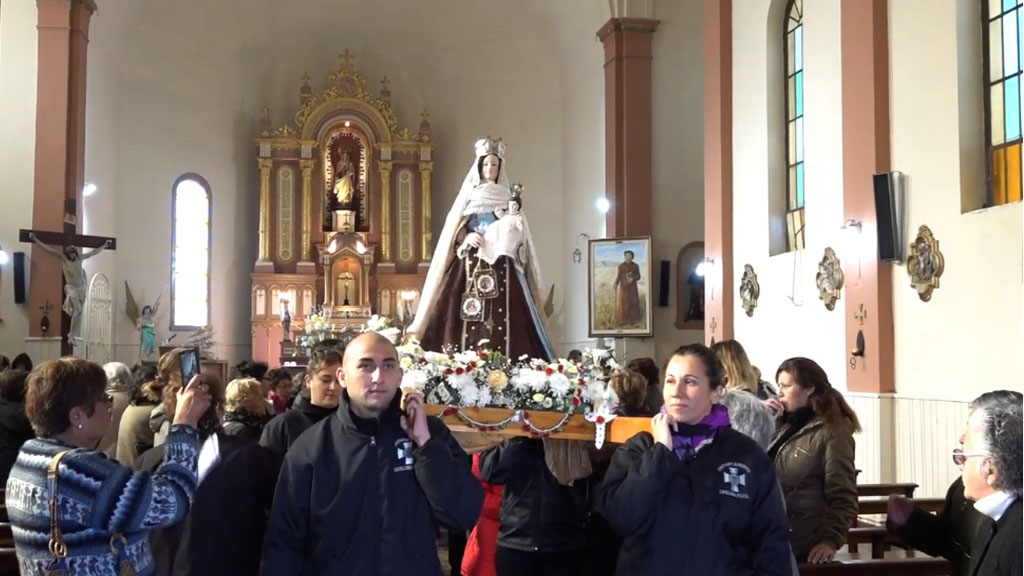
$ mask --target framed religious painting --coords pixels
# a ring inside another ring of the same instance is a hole
[[[651,238],[647,236],[609,239],[589,240],[589,273],[588,277],[589,309],[589,337],[649,337],[653,335],[652,303],[652,267]]]

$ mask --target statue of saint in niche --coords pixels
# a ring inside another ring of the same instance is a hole
[[[336,200],[340,209],[350,209],[354,202],[355,192],[355,168],[350,159],[348,152],[343,152],[339,161],[339,166],[335,174],[335,182],[333,190]]]

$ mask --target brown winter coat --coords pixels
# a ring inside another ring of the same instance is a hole
[[[834,431],[826,428],[823,421],[816,418],[783,444],[775,458],[776,471],[785,497],[790,528],[791,546],[798,561],[805,561],[808,553],[813,547],[824,541],[830,542],[837,550],[846,543],[847,533],[856,516],[858,507],[855,464],[855,445],[852,425],[845,423]],[[786,431],[788,424],[782,424],[776,432],[770,450]]]

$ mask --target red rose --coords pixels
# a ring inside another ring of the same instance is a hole
[[[603,416],[598,416],[596,419],[596,423],[600,425],[605,423],[605,420]]]
[[[482,350],[480,350],[478,351],[478,355],[481,359],[485,359],[486,357],[486,352]]]
[[[476,365],[476,363],[474,362],[469,362],[467,366],[468,369],[471,370],[475,369]]]
[[[580,398],[576,397],[578,398],[573,398],[573,404],[574,406],[578,406],[582,403],[581,402]]]
[[[561,372],[559,373],[564,372],[564,366],[561,364],[558,365],[558,371]]]
[[[581,386],[585,384],[585,379],[581,377],[578,380],[578,382]]]
[[[419,364],[425,364],[427,363],[427,359],[424,357],[420,357],[419,362]]]
[[[529,425],[524,423],[522,427],[523,431],[530,432],[531,429]]]
[[[455,374],[460,375],[461,375],[464,373],[464,369],[461,367],[457,367],[455,370]]]
[[[450,375],[454,373],[452,369],[451,368],[447,368],[443,374]]]
[[[583,390],[583,388],[577,388],[576,391],[576,396],[582,396]]]
[[[545,371],[546,375],[550,376],[551,375],[554,373],[554,370],[549,367],[545,369]]]

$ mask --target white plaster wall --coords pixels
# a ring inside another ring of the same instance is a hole
[[[0,211],[0,247],[10,255],[17,251],[28,252],[29,245],[18,243],[18,229],[31,227],[32,202],[34,179],[34,165],[38,35],[36,30],[37,10],[34,2],[7,1],[0,4],[0,113],[0,180],[0,198],[5,209]],[[9,264],[0,268],[0,353],[11,357],[25,350],[25,337],[28,333],[27,304],[14,305],[13,264]]]
[[[584,234],[596,239],[605,236],[605,217],[596,208],[597,199],[604,196],[605,180],[604,54],[602,45],[596,40],[596,32],[611,16],[603,9],[580,10],[579,3],[565,2],[558,24],[572,30],[564,35],[565,47],[556,55],[559,67],[564,73],[561,77],[563,130],[562,149],[564,165],[562,186],[564,213],[562,229],[563,248],[558,254],[548,251],[546,257],[558,263],[564,269],[563,284],[556,289],[555,310],[552,323],[561,328],[562,340],[556,344],[556,352],[564,356],[573,348],[593,347],[594,343],[588,336],[588,292],[587,238],[578,236]],[[582,254],[582,261],[574,264],[571,253],[578,247]]]
[[[849,283],[857,280],[856,258],[845,258],[838,231],[843,219],[840,17],[840,0],[817,0],[804,2],[805,40],[805,97],[806,250],[769,257],[768,146],[768,114],[784,114],[783,110],[768,110],[766,103],[769,84],[767,61],[768,34],[780,31],[782,23],[767,22],[772,0],[745,0],[744,9],[733,11],[733,225],[734,261],[723,264],[732,267],[735,281],[735,338],[744,345],[753,363],[761,368],[766,378],[773,379],[776,367],[789,356],[811,357],[825,369],[835,387],[845,389],[844,301],[838,301],[835,312],[828,312],[816,294],[815,275],[826,246],[833,246],[841,260]],[[746,263],[753,266],[760,284],[760,297],[752,318],[745,315],[737,290]]]
[[[704,239],[703,89],[703,2],[699,0],[674,0],[657,2],[654,17],[662,21],[654,37],[653,84],[653,257],[652,281],[655,331],[653,356],[659,364],[667,359],[673,350],[684,344],[703,341],[703,330],[679,330],[675,328],[677,279],[676,256],[686,244]],[[671,261],[668,307],[658,307],[661,259]]]
[[[118,195],[117,182],[119,145],[118,138],[120,90],[117,62],[118,37],[116,28],[117,22],[100,11],[91,19],[87,72],[85,165],[85,182],[96,184],[97,190],[92,196],[83,198],[80,208],[80,229],[83,234],[114,237],[119,239],[118,248],[122,249],[131,244],[132,239],[120,239],[116,229],[116,216]],[[117,254],[108,252],[86,261],[84,266],[90,280],[99,272],[107,276],[114,298],[114,327],[113,342],[117,343],[116,330],[124,315],[125,293],[117,272]],[[126,353],[116,347],[113,352],[114,359],[129,362],[134,361],[136,352]]]
[[[908,234],[913,237],[921,224],[928,225],[937,238],[945,258],[945,272],[929,303],[922,302],[910,286],[905,266],[896,266],[893,275],[897,393],[905,397],[966,402],[986,391],[999,388],[1024,389],[1024,374],[1021,367],[1022,335],[1022,207],[1021,203],[961,214],[961,187],[978,185],[969,178],[962,178],[961,137],[959,125],[958,74],[970,74],[969,69],[954,66],[960,52],[973,49],[968,43],[957,44],[957,11],[967,4],[976,11],[976,3],[963,0],[902,0],[890,3],[891,95],[893,169],[907,173]],[[980,65],[981,59],[960,58],[961,66]]]

